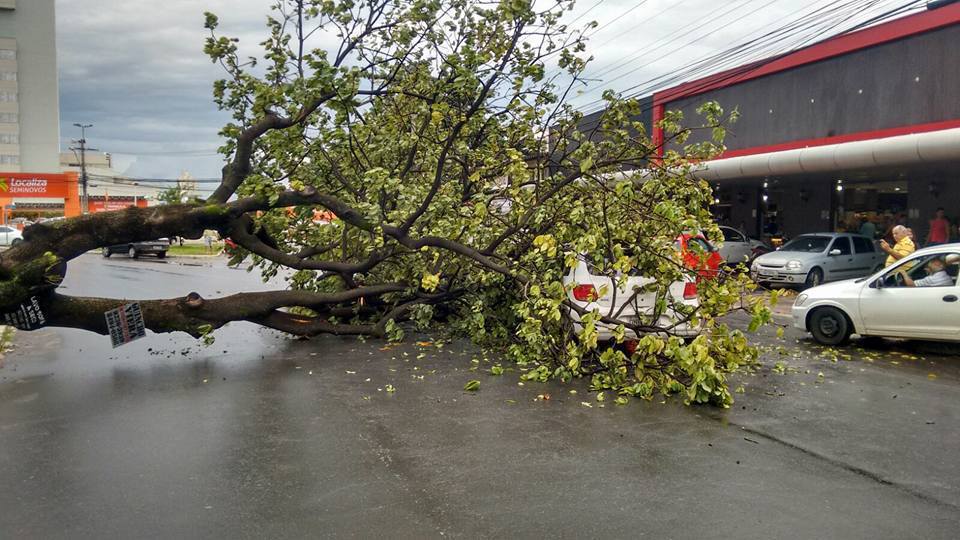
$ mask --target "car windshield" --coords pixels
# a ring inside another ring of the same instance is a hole
[[[796,238],[786,243],[779,251],[797,252],[818,253],[824,251],[832,238],[829,236],[824,236],[805,235]]]

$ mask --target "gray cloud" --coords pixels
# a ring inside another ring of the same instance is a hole
[[[270,0],[246,0],[242,2],[227,0],[168,0],[161,2],[119,0],[103,0],[94,4],[80,0],[57,0],[62,133],[66,140],[77,135],[73,122],[93,123],[95,127],[87,132],[90,144],[102,150],[116,153],[119,163],[134,161],[128,172],[137,176],[162,177],[176,176],[182,170],[189,170],[196,176],[217,176],[222,160],[211,151],[221,143],[216,133],[228,119],[210,100],[212,82],[223,75],[221,68],[211,63],[201,50],[207,33],[203,27],[203,11],[213,11],[221,16],[224,31],[252,45],[263,39],[263,22],[269,11]]]

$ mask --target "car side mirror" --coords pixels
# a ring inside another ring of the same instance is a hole
[[[879,277],[881,278],[876,279],[871,285],[872,288],[880,289],[884,288],[884,277]]]
[[[832,249],[828,254],[828,255],[833,256],[837,256],[842,254],[842,251],[839,249]]]

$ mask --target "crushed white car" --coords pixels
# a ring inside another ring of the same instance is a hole
[[[671,334],[686,337],[696,336],[700,331],[700,326],[691,325],[677,309],[681,305],[698,307],[697,284],[696,278],[692,276],[670,284],[665,291],[665,302],[659,302],[661,312],[657,313],[659,296],[657,290],[648,290],[649,285],[655,283],[657,279],[641,276],[626,276],[624,280],[613,274],[607,275],[600,269],[595,268],[581,257],[576,267],[570,270],[563,280],[571,302],[587,311],[598,310],[600,315],[637,324],[658,326]],[[612,339],[617,325],[599,321],[597,328],[599,341]],[[573,324],[574,332],[579,336],[583,331],[580,315],[571,309],[568,314]],[[639,336],[628,330],[626,339],[635,339]]]

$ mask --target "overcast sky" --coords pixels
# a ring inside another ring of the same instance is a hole
[[[86,134],[90,145],[115,155],[115,167],[137,177],[172,178],[187,170],[196,178],[218,177],[222,161],[215,151],[220,142],[217,132],[228,119],[211,103],[211,84],[223,74],[203,53],[203,11],[212,11],[220,16],[222,33],[241,38],[242,53],[255,54],[272,0],[98,0],[57,0],[58,49],[60,76],[62,147],[80,135],[75,122],[95,124]],[[600,27],[592,37],[589,52],[595,56],[592,70],[603,82],[594,86],[624,90],[783,24],[786,20],[825,5],[841,3],[837,0],[581,0],[569,18],[576,26],[595,19]],[[574,100],[587,108],[601,93],[589,89]],[[908,0],[871,0],[889,6],[905,4]]]

